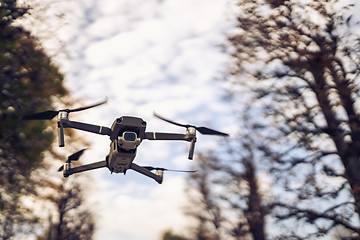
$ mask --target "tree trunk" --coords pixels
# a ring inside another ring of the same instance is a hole
[[[245,214],[249,225],[250,231],[252,235],[254,240],[265,240],[265,234],[264,230],[265,222],[264,217],[265,215],[263,207],[261,205],[262,201],[255,173],[255,168],[254,164],[251,160],[247,160],[244,164],[246,167],[246,171],[245,175],[249,185],[249,189],[248,204],[248,208]]]
[[[342,100],[347,102],[343,104],[353,103],[345,107],[347,114],[351,113],[352,115],[348,117],[351,134],[346,134],[341,128],[341,123],[337,118],[330,101],[328,86],[325,80],[325,71],[324,66],[329,66],[329,64],[323,64],[321,57],[317,61],[312,62],[311,67],[312,65],[311,71],[314,77],[315,83],[313,90],[317,97],[321,110],[324,115],[327,125],[326,133],[327,133],[333,141],[336,147],[338,155],[343,163],[347,180],[351,188],[351,192],[354,198],[356,207],[356,211],[360,219],[360,162],[359,156],[360,146],[359,135],[359,120],[354,121],[355,115],[353,101],[350,101],[352,91],[343,90],[344,86],[342,85],[342,89],[337,88],[337,92]],[[345,135],[349,135],[353,138],[350,140],[345,140]],[[348,96],[344,94],[348,92]],[[353,134],[355,130],[356,134]]]

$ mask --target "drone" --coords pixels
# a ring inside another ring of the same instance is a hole
[[[65,147],[64,132],[64,128],[71,128],[97,134],[109,136],[111,141],[109,153],[103,161],[72,167],[72,161],[77,161],[86,149],[83,149],[69,156],[64,165],[59,168],[65,178],[73,174],[105,167],[109,169],[111,173],[121,173],[125,174],[130,169],[153,179],[160,184],[163,182],[164,171],[187,172],[194,172],[196,171],[173,170],[158,167],[146,166],[140,166],[133,162],[136,156],[137,149],[143,140],[156,140],[185,141],[190,142],[188,157],[189,161],[193,159],[195,144],[197,140],[196,136],[196,132],[206,135],[228,136],[228,134],[205,127],[199,127],[187,124],[181,124],[165,118],[155,113],[154,116],[169,123],[186,128],[185,134],[176,133],[154,132],[146,132],[147,123],[142,119],[138,117],[128,116],[123,116],[116,119],[110,128],[108,127],[95,125],[69,120],[69,114],[73,112],[77,112],[89,109],[107,103],[107,98],[103,101],[92,105],[73,109],[51,110],[27,115],[23,116],[23,120],[50,120],[58,116],[57,124],[58,130],[58,141],[59,147]],[[154,174],[153,170],[157,171]]]

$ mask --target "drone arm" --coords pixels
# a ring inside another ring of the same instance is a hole
[[[65,121],[63,122],[62,123],[64,128],[72,128],[85,131],[94,133],[102,135],[106,135],[110,136],[111,134],[111,129],[107,127],[100,126],[84,123],[73,121]]]
[[[153,179],[160,184],[162,183],[163,179],[161,176],[157,175],[145,168],[138,165],[134,163],[132,163],[130,167],[130,169],[131,169],[137,172],[149,177]]]
[[[144,139],[153,140],[179,140],[190,141],[193,139],[187,135],[183,134],[171,133],[166,133],[150,132],[146,132],[145,135]]]
[[[105,161],[101,161],[93,163],[80,166],[72,168],[66,169],[64,171],[64,177],[67,177],[75,173],[77,173],[91,170],[100,168],[107,167],[107,161],[103,160]]]
[[[153,140],[181,140],[191,142],[189,152],[188,159],[192,160],[193,158],[195,145],[196,141],[195,130],[194,128],[191,133],[188,129],[187,134],[167,133],[147,132],[146,131],[144,139]]]

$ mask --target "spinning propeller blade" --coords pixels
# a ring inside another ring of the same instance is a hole
[[[67,162],[75,161],[79,160],[79,159],[86,149],[83,149],[69,156]]]
[[[74,109],[68,111],[70,112],[76,112],[81,111],[95,107],[99,106],[100,105],[105,104],[107,101],[107,96],[106,99],[104,101],[91,105],[85,107],[81,107]]]
[[[191,127],[191,125],[187,125],[178,123],[171,120],[165,118],[161,116],[154,112],[154,116],[162,120],[167,122],[178,126],[184,127],[188,128],[186,127]]]
[[[69,113],[72,112],[76,112],[81,111],[98,106],[106,103],[107,102],[107,98],[103,101],[89,106],[72,109],[65,109],[56,111],[52,110],[50,110],[38,113],[31,114],[23,116],[22,120],[50,120],[57,116],[60,111],[64,111]]]
[[[174,170],[163,168],[148,166],[144,166],[142,167],[150,171],[155,170],[168,171],[177,172],[181,172],[194,173],[198,171],[193,170]]]
[[[79,160],[79,159],[86,149],[83,149],[69,156],[66,162],[67,163],[71,163],[71,161],[75,161]],[[63,171],[64,167],[64,165],[63,165],[58,169],[59,173],[61,171]]]
[[[192,127],[194,128],[202,134],[207,135],[215,135],[226,136],[230,136],[226,133],[225,133],[215,130],[205,127],[197,127],[192,125],[186,124],[181,124],[165,118],[155,113],[154,112],[154,116],[169,123],[179,126],[187,128]]]
[[[63,165],[58,169],[58,173],[59,172],[63,171],[64,167]]]
[[[58,111],[48,110],[50,111],[46,111],[38,113],[31,114],[23,116],[22,120],[48,120],[52,119],[56,116],[58,115],[59,111]]]

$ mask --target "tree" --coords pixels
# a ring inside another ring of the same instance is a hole
[[[38,46],[32,36],[22,28],[13,26],[13,22],[28,12],[26,8],[17,7],[16,1],[2,1],[0,8],[0,84],[1,88],[0,99],[0,178],[1,185],[0,190],[0,236],[6,240],[13,235],[16,227],[16,232],[28,232],[29,225],[35,224],[37,220],[27,214],[29,210],[21,204],[21,195],[32,193],[32,187],[29,177],[32,170],[37,167],[42,158],[42,152],[49,147],[52,142],[53,136],[52,132],[45,131],[47,126],[41,122],[21,122],[21,116],[27,112],[39,110],[51,105],[50,97],[54,95],[62,96],[67,92],[62,85],[62,76],[56,67],[52,65],[50,60]]]
[[[216,165],[218,159],[207,155],[199,155],[195,168],[199,168],[196,173],[189,175],[188,182],[188,189],[186,189],[186,193],[189,199],[189,206],[186,206],[185,210],[185,214],[192,218],[196,222],[192,229],[192,235],[189,239],[204,240],[217,240],[221,239],[224,219],[222,215],[222,209],[219,203],[219,195],[214,191],[215,187],[214,168]]]
[[[265,217],[268,212],[266,208],[264,198],[260,188],[261,180],[258,174],[259,165],[265,161],[258,154],[260,149],[262,148],[261,143],[257,143],[256,135],[254,137],[254,125],[241,131],[241,135],[235,139],[232,139],[233,143],[227,142],[229,150],[230,160],[226,161],[223,157],[221,163],[219,170],[225,171],[225,174],[221,178],[220,182],[224,188],[222,198],[228,203],[230,211],[236,214],[236,218],[232,224],[233,226],[230,230],[231,235],[236,239],[242,239],[247,236],[255,240],[262,240],[266,239],[265,226]],[[244,125],[249,125],[246,121]]]
[[[49,109],[56,99],[67,95],[67,91],[63,84],[63,76],[39,44],[36,38],[19,25],[13,24],[19,19],[27,14],[30,8],[18,6],[16,1],[12,0],[0,2],[0,128],[0,239],[6,239],[36,234],[36,230],[40,230],[45,228],[39,216],[34,213],[33,209],[26,200],[33,199],[38,204],[44,200],[40,195],[45,188],[56,187],[58,191],[55,191],[51,197],[58,205],[58,212],[65,212],[63,224],[58,224],[59,228],[67,232],[61,235],[68,239],[78,239],[83,238],[90,239],[94,231],[94,221],[89,210],[78,207],[83,201],[81,187],[77,184],[71,188],[60,181],[49,182],[49,171],[44,166],[44,156],[47,151],[52,152],[53,157],[57,157],[51,147],[54,140],[52,125],[44,121],[22,121],[22,116],[26,114]],[[73,225],[69,224],[69,218],[73,214],[78,217]],[[45,178],[34,177],[34,172],[42,172]]]
[[[267,213],[260,187],[256,164],[260,156],[256,156],[255,149],[254,137],[250,135],[251,129],[248,129],[248,133],[244,131],[238,138],[225,141],[223,148],[228,150],[228,154],[212,152],[205,153],[198,155],[194,169],[199,169],[196,173],[189,176],[187,193],[189,197],[189,205],[186,209],[186,213],[196,221],[191,239],[248,239],[261,240],[265,239],[265,217]]]
[[[231,86],[230,92],[235,98],[240,98],[238,88],[244,92],[249,91],[250,98],[248,106],[253,112],[255,117],[264,116],[265,120],[260,124],[268,130],[262,130],[263,137],[267,142],[261,150],[273,161],[272,174],[288,193],[270,206],[279,220],[297,221],[299,225],[307,223],[311,225],[308,232],[296,229],[296,222],[284,235],[299,238],[329,234],[336,228],[342,228],[359,238],[360,229],[359,225],[360,203],[360,133],[359,86],[359,36],[352,32],[352,27],[358,24],[349,12],[355,4],[339,1],[313,1],[243,0],[237,2],[237,22],[236,31],[229,37],[230,47],[233,63],[230,76]]]
[[[65,239],[73,240],[88,239],[92,239],[95,229],[95,223],[93,213],[87,209],[83,205],[85,202],[82,186],[77,182],[73,182],[70,184],[66,181],[55,185],[59,193],[57,194],[53,194],[47,197],[56,206],[55,216],[52,217],[50,221],[49,232],[45,234],[50,235],[50,239],[58,240]]]
[[[172,230],[167,230],[165,231],[164,231],[162,235],[161,240],[186,240],[185,238],[179,235],[173,233]]]
[[[88,209],[89,207],[86,201],[84,193],[84,185],[78,178],[60,181],[52,181],[46,182],[45,179],[39,188],[45,193],[39,193],[35,200],[38,201],[40,200],[51,205],[47,208],[43,209],[42,215],[46,215],[42,219],[41,229],[42,233],[37,235],[38,240],[48,239],[46,240],[70,239],[74,240],[81,239],[93,239],[93,235],[96,227],[95,217],[92,211]]]

